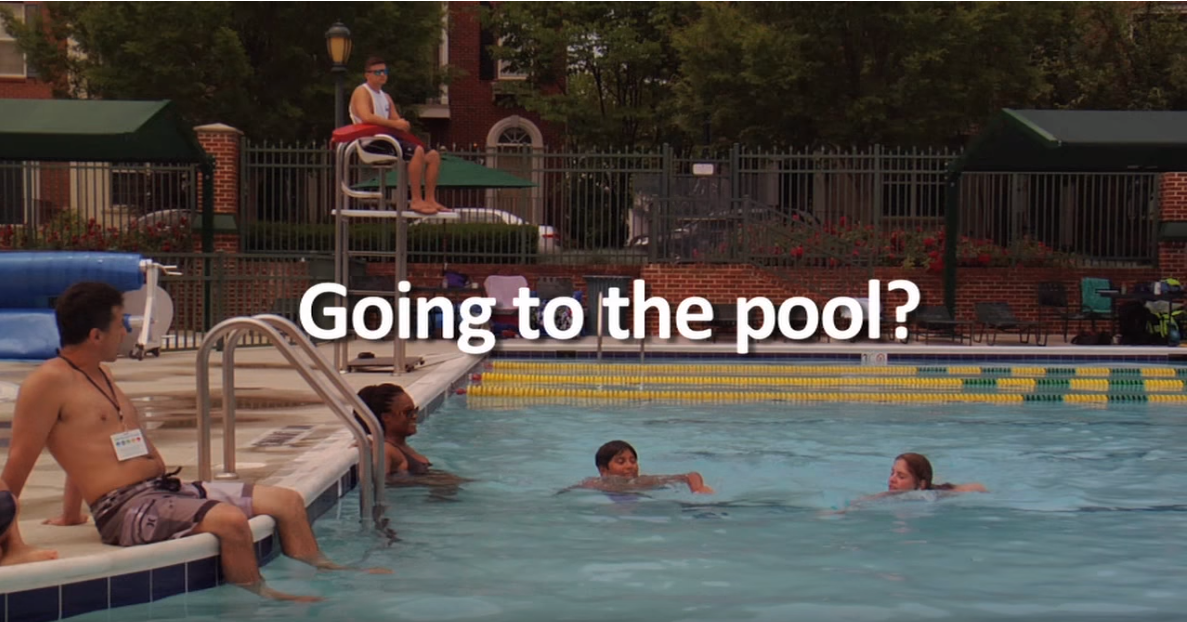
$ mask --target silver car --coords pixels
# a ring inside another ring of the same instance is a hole
[[[500,209],[476,207],[451,208],[458,215],[457,220],[439,220],[429,219],[412,221],[411,225],[437,224],[444,224],[449,222],[502,224],[515,225],[530,225],[524,219],[514,214]],[[560,252],[560,239],[554,228],[548,225],[538,225],[538,253],[543,254],[552,254]]]

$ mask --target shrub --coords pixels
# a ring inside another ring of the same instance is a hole
[[[130,223],[123,228],[115,227],[103,227],[93,218],[84,222],[78,212],[67,210],[58,213],[52,219],[35,230],[28,227],[15,227],[11,225],[0,228],[0,247],[16,250],[71,250],[114,251],[147,253],[162,252],[190,253],[194,246],[193,237],[194,233],[188,220],[183,217],[172,223]]]

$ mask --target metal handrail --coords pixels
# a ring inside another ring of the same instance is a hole
[[[322,371],[327,371],[327,366],[314,351],[310,353],[308,341],[297,328],[285,319],[265,316],[267,319],[242,317],[228,319],[213,327],[205,336],[198,352],[196,370],[198,418],[198,457],[199,477],[203,480],[212,480],[211,449],[211,417],[209,371],[209,355],[220,338],[226,338],[227,346],[224,350],[224,429],[232,429],[231,435],[224,438],[224,454],[232,457],[224,467],[234,467],[234,373],[233,360],[234,346],[243,333],[253,330],[263,333],[309,384],[354,435],[359,453],[361,518],[365,521],[369,515],[378,524],[383,512],[383,454],[376,451],[373,440],[382,437],[381,433],[368,437],[366,431],[351,414],[344,412],[344,404],[336,399],[328,388],[299,361],[294,349],[272,324],[281,322],[287,333],[293,335]],[[359,413],[362,420],[374,431],[380,430],[379,423],[372,412],[364,407]],[[357,396],[347,388],[349,394],[356,400]],[[335,374],[326,374],[338,379]]]
[[[349,407],[350,413],[342,411],[342,417],[355,422],[353,415],[357,412],[370,432],[372,445],[372,479],[375,487],[374,508],[375,520],[379,520],[385,510],[384,491],[386,476],[386,459],[380,443],[377,450],[375,444],[383,439],[384,431],[378,414],[373,412],[370,408],[320,354],[315,346],[305,333],[297,325],[286,318],[273,314],[259,314],[253,317],[267,322],[285,331],[310,358],[314,364],[338,391],[346,403],[338,403],[338,407]]]
[[[597,297],[596,324],[596,360],[601,361],[603,349],[603,308],[602,304],[603,298],[602,294],[599,290]],[[646,337],[645,332],[640,339],[639,359],[641,363],[645,361],[645,343]]]

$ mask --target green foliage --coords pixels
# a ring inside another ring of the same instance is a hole
[[[1187,25],[1167,3],[922,3],[585,3],[505,3],[488,18],[506,40],[494,53],[530,75],[527,81],[509,88],[518,103],[550,120],[566,124],[572,145],[646,146],[740,142],[756,146],[836,146],[882,144],[933,146],[962,144],[999,108],[1183,109],[1187,104]]]
[[[527,79],[495,81],[494,86],[506,99],[563,126],[571,149],[680,147],[707,143],[797,147],[884,144],[931,146],[962,144],[999,108],[1185,109],[1187,98],[1187,23],[1171,2],[798,3],[600,2],[542,3],[507,2],[480,16],[502,42],[489,51]],[[26,25],[0,16],[35,68],[65,96],[174,100],[191,123],[222,122],[267,139],[324,139],[331,124],[334,82],[324,48],[324,31],[339,18],[353,30],[354,48],[347,88],[360,83],[363,58],[379,52],[393,69],[392,95],[405,110],[435,94],[447,76],[434,62],[440,35],[441,3],[264,3],[57,2],[41,4],[45,17]]]
[[[606,2],[528,3],[501,3],[496,10],[483,17],[504,41],[492,50],[494,56],[509,63],[511,70],[528,74],[527,80],[499,85],[504,92],[515,94],[515,102],[540,114],[545,120],[565,123],[571,148],[650,145],[679,139],[668,119],[672,112],[671,87],[679,72],[679,60],[670,40],[674,31],[695,19],[701,8],[694,2]]]
[[[447,261],[451,263],[495,263],[531,261],[538,252],[538,230],[537,226],[476,223],[451,223],[447,224],[422,224],[408,227],[408,261],[412,263],[429,263]],[[258,222],[250,225],[240,244],[245,252],[280,252],[333,253],[335,225]],[[359,223],[350,225],[351,251],[390,253],[395,251],[395,229],[392,223]]]
[[[25,25],[5,18],[4,26],[13,32],[31,64],[55,87],[59,96],[116,99],[173,99],[186,119],[193,124],[224,122],[253,135],[279,139],[325,139],[333,124],[334,84],[323,33],[339,18],[352,30],[353,50],[345,85],[347,91],[362,82],[362,62],[371,54],[383,55],[393,73],[389,91],[400,106],[422,102],[436,92],[441,79],[435,60],[440,39],[441,3],[378,2],[374,3],[102,2],[58,2],[42,4],[45,15]]]

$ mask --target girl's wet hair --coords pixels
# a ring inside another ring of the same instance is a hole
[[[627,441],[615,440],[606,443],[599,448],[595,456],[595,464],[599,470],[607,468],[612,459],[620,453],[629,450],[638,459],[638,453]]]
[[[389,383],[366,386],[358,391],[358,396],[377,418],[382,432],[386,433],[383,421],[383,414],[387,412],[395,399],[406,393],[402,387]],[[360,416],[356,411],[355,416],[364,429],[368,428]]]
[[[929,460],[923,455],[916,453],[903,453],[895,458],[895,462],[902,459],[906,464],[908,470],[916,480],[926,482],[925,490],[942,490],[951,489],[954,485],[945,483],[937,485],[933,484],[933,479],[934,475],[933,468]]]

